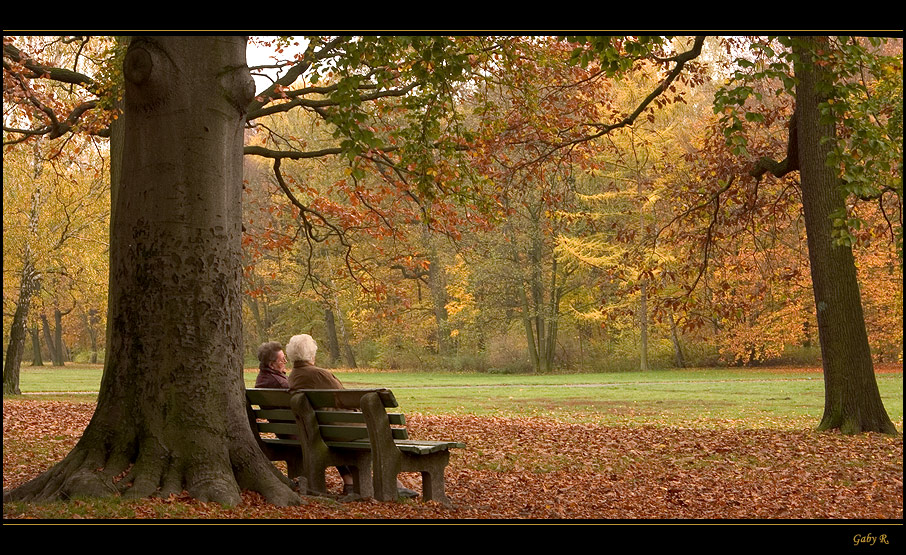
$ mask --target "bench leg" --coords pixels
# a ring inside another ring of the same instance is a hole
[[[398,497],[396,479],[401,469],[402,454],[394,444],[383,403],[375,393],[368,393],[361,398],[361,407],[368,430],[371,445],[372,457],[373,492],[374,498],[380,501],[395,501]]]
[[[393,453],[380,453],[376,451],[373,453],[372,470],[373,497],[380,501],[394,501],[398,499],[397,477],[400,471],[400,457]]]
[[[311,495],[325,495],[327,491],[325,471],[324,467],[319,465],[314,465],[308,464],[305,470],[306,483],[306,494]]]
[[[286,461],[287,465],[287,472],[288,478],[293,479],[302,476],[304,471],[304,466],[302,461],[301,452],[299,456],[288,456]]]
[[[371,473],[371,459],[370,455],[363,454],[358,459],[355,465],[347,465],[353,476],[353,488],[355,493],[364,498],[370,498],[374,496],[373,483]]]
[[[418,455],[401,451],[394,443],[384,407],[376,394],[370,393],[362,396],[361,405],[369,432],[372,449],[372,468],[375,499],[382,501],[393,501],[398,500],[397,477],[400,472],[420,472],[422,476],[423,496],[425,500],[438,501],[450,507],[451,503],[445,494],[444,479],[444,470],[449,460],[449,451],[443,451],[422,455]]]
[[[416,461],[415,464],[420,470],[422,478],[423,496],[423,500],[435,501],[439,502],[446,506],[450,506],[453,504],[445,494],[445,482],[444,471],[449,459],[449,452],[445,451],[418,458],[423,460]]]

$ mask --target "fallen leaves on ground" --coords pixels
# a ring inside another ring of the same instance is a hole
[[[312,519],[888,519],[903,519],[903,438],[874,434],[854,436],[808,431],[721,428],[689,429],[654,427],[618,427],[589,423],[573,423],[543,418],[505,418],[458,416],[431,416],[407,414],[411,436],[420,439],[454,439],[466,443],[468,448],[455,450],[446,472],[446,491],[456,506],[451,510],[433,502],[410,501],[391,503],[370,500],[347,503],[309,497],[303,506],[276,509],[255,492],[244,492],[242,504],[231,508],[196,501],[184,496],[119,503],[116,518]],[[5,491],[33,478],[64,457],[75,444],[93,414],[94,404],[20,400],[4,401],[3,482]],[[50,508],[27,504],[4,504],[4,518],[111,518],[81,501],[82,508],[58,504]],[[406,486],[420,489],[420,477],[406,473],[402,478]]]

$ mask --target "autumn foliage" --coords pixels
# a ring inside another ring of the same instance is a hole
[[[454,455],[446,471],[446,491],[456,507],[450,510],[431,502],[386,503],[371,501],[344,503],[310,498],[303,506],[276,509],[256,494],[245,492],[239,505],[228,509],[213,503],[200,503],[185,496],[120,502],[119,518],[259,519],[539,519],[903,519],[902,457],[903,439],[877,434],[854,437],[789,429],[738,429],[731,424],[710,429],[688,429],[641,426],[613,427],[590,423],[574,423],[544,418],[504,418],[407,414],[412,437],[455,437],[469,446]],[[4,401],[4,490],[25,482],[62,457],[77,440],[95,408],[93,404],[40,401]],[[77,502],[47,507],[4,504],[4,518],[70,518],[88,505]],[[418,488],[420,478],[403,474],[405,484]],[[330,473],[332,491],[339,491],[339,480]],[[87,514],[83,518],[104,518],[105,514]]]

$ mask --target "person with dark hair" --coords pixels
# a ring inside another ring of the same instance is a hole
[[[289,385],[285,370],[287,360],[282,346],[279,342],[271,341],[262,344],[258,349],[259,373],[256,379],[255,388],[263,388],[288,389]]]

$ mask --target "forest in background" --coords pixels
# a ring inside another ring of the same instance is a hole
[[[419,187],[367,165],[368,153],[296,159],[275,173],[268,159],[246,155],[244,194],[244,315],[246,363],[253,367],[257,344],[309,332],[320,342],[319,364],[329,366],[522,372],[634,370],[654,367],[815,363],[819,358],[815,312],[797,177],[745,179],[752,159],[784,152],[791,99],[774,93],[779,78],[765,78],[750,85],[761,100],[746,116],[747,144],[734,144],[725,131],[730,110],[714,110],[715,95],[739,67],[739,58],[768,69],[773,58],[761,41],[724,38],[706,41],[703,57],[631,125],[596,140],[580,140],[559,149],[582,123],[631,112],[661,79],[657,62],[639,61],[625,79],[613,80],[598,68],[575,62],[571,43],[555,38],[508,37],[508,58],[520,62],[470,87],[438,92],[438,98],[456,98],[455,117],[437,118],[420,130],[428,137],[442,137],[449,126],[467,130],[470,147],[422,152],[431,178],[448,185],[459,202],[428,202],[407,193],[404,186]],[[23,287],[34,287],[25,362],[102,361],[105,343],[110,185],[109,155],[104,139],[88,135],[49,136],[25,145],[5,140],[4,165],[4,350]],[[883,163],[861,166],[879,191],[851,195],[848,214],[840,215],[838,239],[854,247],[869,339],[875,361],[902,361],[902,41],[876,44],[874,65],[865,70],[848,118],[878,124],[885,137],[869,136],[870,130],[849,125],[850,137],[894,146]],[[309,111],[278,112],[258,118],[247,131],[247,148],[272,149],[288,146],[313,152],[337,140],[313,105]],[[412,115],[390,99],[379,99],[367,108],[368,130],[390,142]],[[60,67],[90,64],[91,52],[59,37],[22,39]],[[276,41],[276,57],[289,56],[289,43]],[[51,94],[65,103],[66,87],[57,83]],[[106,57],[106,46],[95,44],[97,61]],[[427,104],[415,107],[427,116],[434,107]]]

